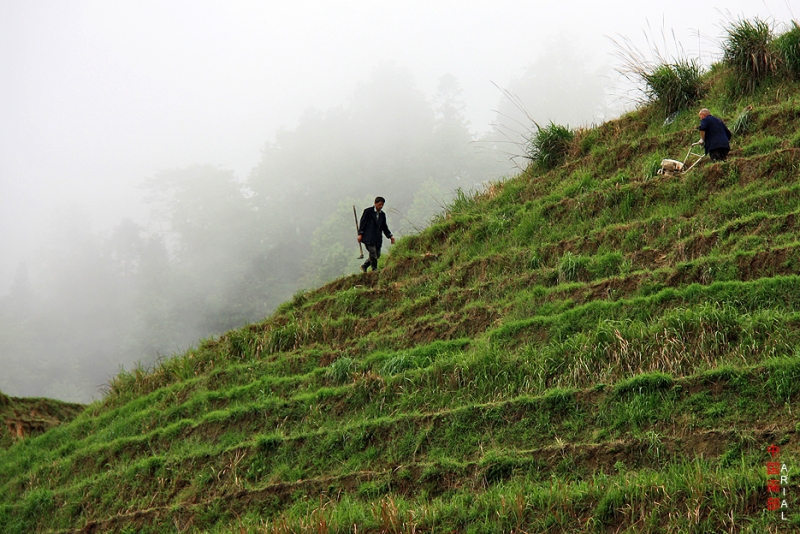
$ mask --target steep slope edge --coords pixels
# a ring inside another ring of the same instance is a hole
[[[56,426],[73,420],[85,407],[84,405],[67,403],[51,399],[37,399],[8,397],[0,391],[0,448],[8,448],[15,442],[39,435]]]

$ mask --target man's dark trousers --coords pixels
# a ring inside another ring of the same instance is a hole
[[[371,244],[364,244],[368,252],[369,256],[368,258],[362,266],[362,270],[367,271],[365,270],[371,266],[373,270],[377,270],[378,262],[381,252],[380,246],[376,246]]]
[[[729,152],[729,148],[723,147],[715,148],[708,151],[709,156],[712,161],[723,161],[726,159]]]

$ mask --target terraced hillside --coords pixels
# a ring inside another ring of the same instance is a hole
[[[116,377],[103,400],[90,406],[73,421],[0,452],[0,532],[792,532],[800,526],[794,471],[800,467],[800,276],[800,87],[789,82],[765,87],[751,99],[729,100],[715,84],[701,103],[729,122],[751,105],[749,130],[737,135],[731,157],[725,163],[704,162],[685,176],[654,176],[655,165],[664,157],[681,158],[696,135],[696,111],[685,111],[668,127],[655,108],[644,108],[576,136],[566,163],[548,172],[531,170],[475,195],[462,194],[427,230],[397,242],[380,273],[354,275],[297,296],[264,321],[208,341],[149,370],[137,369]],[[767,447],[773,443],[791,472],[785,487],[789,510],[767,512]]]
[[[17,398],[9,397],[0,391],[0,449],[5,449],[11,446],[15,442],[39,435],[54,427],[71,420],[86,407],[82,405],[66,403],[51,399],[42,399]]]

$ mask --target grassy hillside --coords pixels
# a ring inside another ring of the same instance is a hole
[[[667,126],[657,106],[645,107],[600,127],[577,132],[566,162],[547,172],[535,168],[475,195],[461,194],[444,215],[419,235],[399,240],[379,273],[357,274],[297,296],[264,321],[204,343],[149,370],[137,369],[114,378],[105,397],[69,423],[0,451],[0,532],[790,532],[800,527],[800,514],[793,509],[800,489],[790,477],[788,521],[766,510],[768,445],[779,444],[781,462],[800,468],[800,328],[800,130],[800,85],[769,82],[748,98],[729,98],[718,67],[707,76],[705,99]],[[749,127],[737,136],[728,162],[704,162],[687,175],[654,176],[661,157],[681,158],[698,136],[696,110],[705,105],[730,124],[750,105]]]
[[[13,443],[39,435],[56,426],[74,419],[86,406],[67,403],[51,399],[38,399],[16,398],[10,397],[0,392],[0,450],[9,448]]]

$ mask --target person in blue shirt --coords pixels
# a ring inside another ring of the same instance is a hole
[[[375,200],[373,206],[365,209],[362,214],[359,225],[358,232],[358,242],[363,243],[368,250],[369,256],[365,263],[361,267],[361,271],[365,273],[370,266],[374,272],[378,267],[378,260],[381,254],[382,240],[382,234],[389,238],[392,244],[395,244],[395,239],[392,234],[387,225],[386,216],[382,209],[385,203],[385,198],[378,196]]]
[[[704,145],[705,153],[709,156],[712,161],[720,161],[726,159],[730,149],[730,140],[732,136],[730,131],[721,119],[713,116],[707,108],[703,108],[698,113],[700,120],[699,130],[701,138],[699,144]]]

